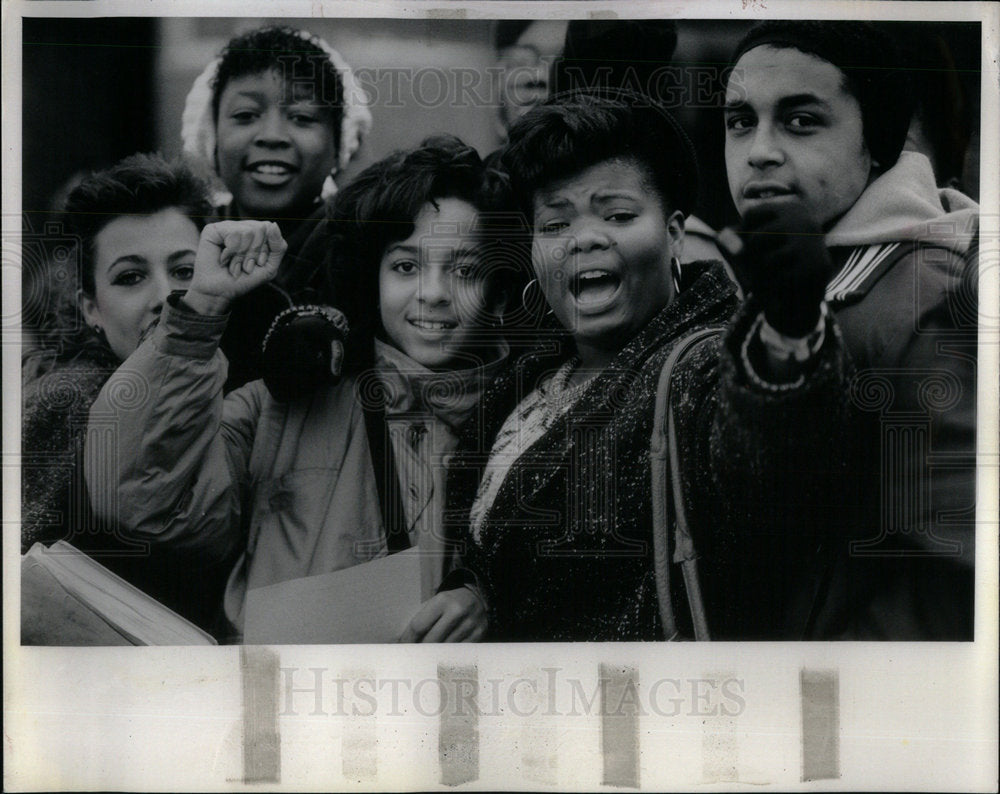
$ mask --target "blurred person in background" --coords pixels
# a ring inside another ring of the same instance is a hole
[[[550,74],[552,63],[562,51],[568,23],[560,20],[502,20],[497,22],[494,31],[494,46],[498,68],[497,83],[499,103],[497,114],[497,136],[500,143],[506,142],[507,130],[533,106],[547,98],[550,93]]]

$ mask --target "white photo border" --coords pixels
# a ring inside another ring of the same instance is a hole
[[[4,785],[6,790],[75,790],[430,790],[462,782],[467,789],[587,790],[617,783],[607,775],[608,746],[599,714],[589,712],[575,696],[594,692],[602,665],[629,672],[648,695],[658,681],[683,701],[678,714],[660,714],[667,698],[638,717],[638,786],[650,790],[751,788],[763,784],[784,789],[898,789],[996,791],[997,773],[998,542],[998,331],[983,326],[979,346],[975,643],[742,643],[429,646],[292,646],[280,648],[277,698],[280,766],[278,779],[247,782],[247,745],[246,668],[255,661],[241,648],[36,648],[19,646],[19,528],[20,382],[18,341],[5,335],[3,343],[4,643]],[[397,2],[243,1],[95,0],[88,3],[18,0],[3,4],[3,318],[18,317],[22,300],[16,262],[8,261],[6,241],[17,238],[21,206],[21,17],[182,16],[281,17],[398,17],[414,19],[553,18],[836,18],[862,13],[868,18],[982,22],[981,175],[982,238],[981,317],[1000,318],[1000,179],[997,84],[1000,5],[985,3],[744,0],[698,2]],[[442,743],[443,715],[434,713],[432,693],[443,672],[475,668],[482,710],[476,725],[476,778],[449,780],[442,770],[442,754],[464,745]],[[838,691],[839,778],[802,782],[802,671],[834,671]],[[691,681],[732,681],[730,702],[745,701],[738,715],[698,713],[700,685]],[[392,706],[393,679],[411,682],[398,710]],[[315,696],[314,670],[320,670],[321,692]],[[340,691],[350,696],[344,709],[338,701]]]

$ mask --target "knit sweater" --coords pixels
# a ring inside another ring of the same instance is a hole
[[[105,382],[120,362],[105,346],[93,345],[72,360],[27,383],[22,393],[22,470],[21,549],[24,554],[36,541],[49,544],[58,540],[78,542],[76,536],[91,519],[78,462],[90,407]]]

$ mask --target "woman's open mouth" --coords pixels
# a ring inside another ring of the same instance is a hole
[[[583,307],[598,306],[612,299],[618,291],[621,285],[621,280],[619,276],[607,270],[595,269],[581,272],[570,279],[569,288],[577,303]]]

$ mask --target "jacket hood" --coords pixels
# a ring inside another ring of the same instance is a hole
[[[903,151],[895,165],[869,185],[856,202],[826,235],[827,247],[847,247],[909,241],[919,241],[947,248],[962,256],[968,251],[978,232],[979,205],[959,191],[950,188],[938,189],[930,162],[926,156],[917,152]]]

